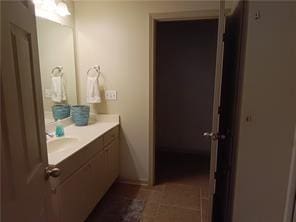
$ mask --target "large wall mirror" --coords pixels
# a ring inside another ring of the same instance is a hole
[[[43,100],[45,115],[45,123],[47,123],[55,121],[52,107],[63,106],[66,104],[77,104],[76,79],[75,61],[74,50],[73,30],[71,27],[59,24],[49,20],[38,17],[36,19],[37,27],[38,45],[41,76],[43,96]]]

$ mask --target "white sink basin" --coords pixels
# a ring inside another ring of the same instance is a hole
[[[56,152],[60,152],[65,150],[71,148],[77,144],[78,140],[77,138],[67,137],[61,137],[63,138],[58,138],[51,140],[47,142],[47,149],[49,154]]]

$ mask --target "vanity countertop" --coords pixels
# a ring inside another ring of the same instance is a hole
[[[73,123],[67,124],[64,129],[65,136],[58,138],[54,137],[47,140],[47,143],[50,143],[52,141],[61,139],[66,138],[75,138],[75,142],[66,148],[53,152],[48,152],[48,163],[51,165],[56,165],[69,157],[90,143],[97,138],[98,138],[111,129],[119,125],[119,115],[110,115],[112,114],[100,115],[92,114],[90,118],[90,123],[86,126],[77,126]]]

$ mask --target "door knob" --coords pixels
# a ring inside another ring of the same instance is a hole
[[[204,132],[203,135],[205,137],[213,137],[214,135],[214,133],[210,132]]]
[[[203,136],[211,138],[213,140],[224,139],[227,137],[225,135],[218,133],[209,132],[205,132],[204,131]]]
[[[58,168],[54,166],[49,166],[45,168],[45,176],[47,180],[49,177],[57,177],[61,175],[61,170]]]

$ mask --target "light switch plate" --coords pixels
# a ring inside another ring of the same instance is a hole
[[[108,100],[117,100],[117,91],[115,90],[106,90],[105,93],[105,99]]]

